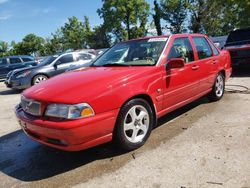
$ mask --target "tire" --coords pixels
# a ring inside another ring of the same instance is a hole
[[[120,111],[117,119],[116,124],[114,131],[114,138],[113,140],[116,145],[125,150],[129,151],[134,150],[142,146],[146,141],[150,135],[153,126],[155,121],[154,122],[154,117],[153,112],[151,107],[147,101],[143,99],[132,99],[123,106]]]
[[[47,80],[49,78],[45,75],[41,74],[37,75],[32,79],[32,85],[35,85]]]
[[[224,75],[220,72],[216,77],[215,82],[213,86],[213,88],[211,92],[208,96],[207,96],[210,101],[218,101],[223,97],[225,89],[225,79]]]

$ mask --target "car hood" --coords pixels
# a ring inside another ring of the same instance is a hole
[[[40,101],[47,102],[53,102],[69,104],[75,104],[83,102],[90,102],[113,89],[120,87],[125,84],[127,84],[137,78],[141,78],[142,74],[146,75],[148,71],[152,70],[152,67],[137,67],[86,67],[76,71],[70,72],[65,73],[54,77],[46,81],[32,87],[24,91],[23,95],[28,98]]]
[[[15,74],[20,73],[27,70],[32,70],[37,68],[41,66],[37,65],[35,66],[26,66],[26,67],[13,70],[12,73]]]

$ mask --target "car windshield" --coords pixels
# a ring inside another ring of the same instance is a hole
[[[59,55],[52,55],[54,56],[50,56],[46,58],[41,61],[40,65],[48,65],[52,63],[58,56],[59,58]]]
[[[154,38],[138,40],[124,42],[117,44],[110,49],[105,53],[98,58],[92,65],[93,66],[152,66],[156,64],[165,46],[166,42],[168,39],[167,37],[164,37],[160,38]]]
[[[226,46],[230,46],[228,45],[233,44],[231,45],[236,44],[242,42],[246,42],[250,43],[250,28],[245,28],[247,29],[239,29],[231,32],[228,37],[226,42]]]

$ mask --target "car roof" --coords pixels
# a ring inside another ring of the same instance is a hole
[[[134,41],[147,39],[156,38],[169,38],[171,36],[177,37],[181,37],[196,36],[203,36],[201,37],[208,36],[204,34],[192,33],[185,33],[183,34],[171,34],[167,35],[153,36],[148,36],[134,39],[126,40],[128,41],[124,41],[122,42]]]
[[[30,58],[34,59],[34,57],[33,56],[25,55],[16,55],[12,56],[7,56],[2,58]]]
[[[75,54],[85,54],[94,55],[88,52],[76,51],[72,51],[74,52],[64,52],[57,54],[51,55],[54,56],[58,56],[58,57],[62,55]]]

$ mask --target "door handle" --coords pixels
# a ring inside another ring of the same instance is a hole
[[[212,60],[212,64],[217,64],[217,60]]]
[[[198,65],[194,65],[193,67],[192,65],[192,70],[196,70],[200,68],[199,67]]]

